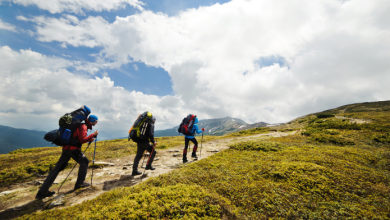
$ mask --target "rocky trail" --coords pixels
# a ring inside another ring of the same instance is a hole
[[[0,219],[12,219],[27,214],[43,210],[61,208],[72,206],[97,197],[103,193],[119,187],[131,187],[151,177],[155,177],[173,170],[178,169],[187,164],[182,164],[182,153],[184,145],[162,150],[157,148],[157,154],[153,166],[157,168],[153,171],[147,170],[144,175],[135,176],[131,176],[133,163],[135,155],[132,155],[104,161],[99,161],[99,157],[97,154],[95,161],[96,168],[93,169],[93,186],[77,190],[73,190],[75,182],[77,178],[78,165],[73,171],[61,188],[58,194],[59,187],[69,173],[69,169],[63,171],[59,174],[50,190],[57,192],[54,196],[39,200],[35,199],[36,194],[45,177],[26,183],[15,185],[15,187],[7,191],[0,192]],[[191,153],[188,153],[189,163],[196,162],[226,149],[231,141],[238,141],[250,138],[257,138],[277,137],[289,135],[287,133],[279,132],[273,132],[269,133],[261,134],[251,136],[221,139],[214,140],[203,144],[202,152],[200,158],[200,137],[197,138],[199,143],[198,152],[199,159],[195,160],[190,157]],[[90,167],[86,178],[86,182],[91,183],[91,178],[92,170]],[[143,158],[141,160],[138,170],[143,172],[145,168],[141,168]],[[148,158],[145,155],[144,167]],[[92,158],[88,158],[91,160],[90,165],[92,165]],[[192,152],[192,144],[191,149],[187,152]],[[296,133],[292,131],[290,134]]]

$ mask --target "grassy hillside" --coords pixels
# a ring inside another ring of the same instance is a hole
[[[245,141],[233,140],[229,149],[195,163],[184,166],[179,170],[149,180],[131,188],[124,187],[113,190],[91,200],[70,208],[50,210],[23,216],[22,219],[150,219],[177,219],[181,218],[194,219],[198,218],[211,219],[268,219],[390,219],[390,121],[389,102],[381,102],[372,111],[372,105],[354,105],[352,113],[349,106],[310,115],[294,120],[288,124],[274,128],[280,131],[299,130],[295,135],[276,138],[254,138]],[[271,128],[262,128],[229,135],[233,137],[258,133],[269,132]]]

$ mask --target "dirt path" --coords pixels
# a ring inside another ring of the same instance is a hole
[[[367,120],[354,118],[349,118],[342,116],[335,116],[336,118],[341,119],[346,119],[350,121],[352,123],[362,124],[365,123],[371,123],[371,120]]]
[[[55,196],[36,201],[35,196],[39,186],[30,185],[25,183],[20,185],[12,190],[16,196],[12,197],[9,201],[0,203],[0,219],[10,219],[38,211],[53,208],[62,208],[72,206],[94,198],[107,191],[120,187],[128,187],[133,186],[151,177],[155,177],[179,168],[183,166],[182,159],[182,153],[185,145],[158,151],[153,165],[157,169],[153,171],[147,170],[144,176],[131,176],[133,163],[135,155],[127,156],[115,159],[111,159],[104,161],[112,164],[110,165],[93,169],[93,187],[91,187],[75,191],[73,189],[77,177],[78,167],[75,168],[64,185],[60,188],[60,193],[58,194],[59,183],[64,180],[71,170],[67,170],[60,173],[50,190],[56,192]],[[206,158],[218,152],[228,148],[229,142],[255,138],[279,137],[288,135],[287,133],[277,132],[273,132],[244,137],[229,138],[211,141],[202,144],[203,148],[199,160]],[[90,183],[92,169],[88,169],[86,181]],[[188,158],[190,162],[198,162],[190,157],[191,153],[188,153]],[[145,171],[141,168],[142,158],[138,170]],[[198,157],[200,154],[200,145],[198,151]],[[44,178],[37,181],[43,182]],[[192,144],[191,149],[187,152],[192,152]],[[38,183],[33,181],[31,184]],[[98,161],[98,155],[95,161]],[[199,136],[198,140],[200,144]],[[294,132],[288,133],[293,134]]]

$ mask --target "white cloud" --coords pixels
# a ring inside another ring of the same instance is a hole
[[[189,112],[199,115],[200,119],[230,116],[253,122],[263,121],[271,123],[288,121],[295,117],[349,103],[390,99],[390,88],[387,84],[390,80],[390,28],[386,23],[390,18],[390,1],[368,1],[359,0],[342,2],[336,0],[262,1],[237,0],[222,5],[218,4],[185,11],[177,16],[169,17],[163,14],[147,11],[123,18],[117,17],[113,24],[100,17],[89,17],[83,20],[70,16],[64,16],[60,18],[35,17],[38,39],[45,42],[59,41],[65,45],[95,47],[103,47],[96,59],[100,66],[115,68],[134,61],[165,69],[170,75],[175,95],[166,97],[146,96],[142,93],[130,92],[108,85],[111,81],[107,78],[96,78],[93,82],[97,86],[101,84],[107,91],[101,101],[109,100],[113,109],[107,108],[104,112],[126,120],[143,109],[150,109],[157,112],[162,121],[163,128],[175,125]],[[258,62],[269,57],[277,57],[288,62],[286,66],[275,65],[263,66]],[[133,98],[123,105],[114,101],[121,97],[126,101],[129,95]],[[140,106],[129,109],[125,106]]]
[[[19,4],[24,6],[35,5],[41,9],[46,10],[53,14],[56,13],[60,13],[65,11],[80,14],[84,14],[85,11],[98,11],[96,12],[116,10],[120,8],[124,8],[129,5],[137,9],[142,11],[144,3],[140,1],[136,0],[108,0],[110,1],[104,0],[52,0],[48,1],[44,0],[7,0],[17,4]]]
[[[152,95],[146,95],[140,92],[126,90],[121,87],[114,86],[114,82],[107,77],[90,79],[85,75],[75,74],[66,70],[67,67],[75,67],[75,64],[62,58],[47,57],[39,53],[28,50],[15,51],[4,45],[0,50],[0,79],[0,99],[2,104],[0,108],[0,121],[4,124],[14,127],[50,129],[56,129],[59,117],[64,113],[69,112],[84,104],[88,105],[94,114],[98,115],[100,123],[97,128],[103,131],[101,137],[113,137],[108,132],[120,130],[124,133],[118,133],[115,137],[125,137],[127,131],[138,115],[144,111],[149,110],[158,117],[157,126],[172,125],[169,121],[174,121],[175,117],[183,111],[182,103],[177,103],[176,98],[168,96],[162,98]],[[174,104],[178,109],[170,109],[164,108],[163,102]]]
[[[76,47],[81,46],[93,47],[100,46],[105,46],[107,42],[117,40],[109,34],[111,33],[109,23],[101,17],[89,17],[85,20],[79,21],[77,17],[69,15],[65,15],[59,19],[53,18],[48,18],[41,16],[36,17],[27,20],[37,23],[38,40],[45,42],[50,42],[55,41],[64,42],[64,47],[68,44]]]
[[[135,64],[133,64],[133,67],[135,71],[138,71],[138,66]]]
[[[17,31],[15,26],[8,23],[4,22],[0,19],[0,29],[6,30],[14,32],[18,32]]]

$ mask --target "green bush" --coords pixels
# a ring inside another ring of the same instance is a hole
[[[323,143],[329,143],[343,146],[346,145],[355,145],[355,143],[353,140],[343,137],[339,136],[335,136],[327,134],[313,134],[309,139],[309,140],[318,142]]]
[[[330,114],[323,113],[315,115],[318,117],[316,118],[326,118],[335,117],[335,115],[334,114]]]
[[[388,133],[384,134],[378,134],[373,136],[373,140],[377,142],[384,143],[390,143],[390,134]]]
[[[241,142],[230,145],[230,148],[233,149],[241,151],[262,151],[266,152],[271,151],[278,151],[284,149],[286,146],[282,144],[273,142],[268,142],[250,141],[244,141],[246,142]]]
[[[266,127],[258,127],[256,128],[244,130],[237,132],[226,135],[223,137],[233,137],[244,136],[257,134],[266,133],[270,131],[270,129]]]
[[[313,128],[320,129],[336,129],[355,130],[360,130],[364,128],[366,126],[362,124],[351,123],[347,122],[344,122],[340,120],[327,120],[320,124],[311,124],[308,126]]]

